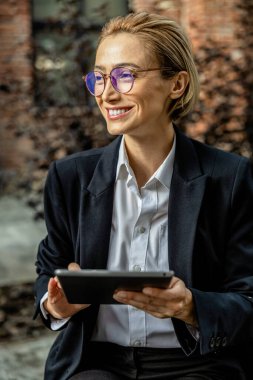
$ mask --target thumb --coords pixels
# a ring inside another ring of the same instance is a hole
[[[50,301],[54,301],[53,300],[57,294],[58,290],[57,281],[56,282],[55,278],[51,278],[49,281],[48,286],[48,298]]]
[[[74,262],[70,263],[68,266],[68,270],[73,271],[77,271],[81,270],[80,266],[78,266],[80,265]]]

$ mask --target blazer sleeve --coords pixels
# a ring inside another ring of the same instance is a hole
[[[74,250],[71,235],[70,223],[67,217],[66,206],[66,202],[63,195],[61,183],[57,170],[55,161],[50,167],[45,186],[44,193],[44,204],[45,218],[48,234],[40,244],[38,250],[36,265],[36,271],[38,275],[35,285],[35,301],[36,311],[34,317],[35,319],[40,311],[40,301],[41,299],[47,291],[49,278],[54,277],[54,270],[60,268],[67,268],[68,264],[74,260]],[[49,322],[42,318],[45,323],[49,326]]]
[[[200,338],[199,342],[201,354],[205,354],[218,351],[230,345],[230,347],[244,345],[246,340],[253,342],[253,186],[252,167],[249,161],[244,158],[240,159],[234,179],[233,188],[229,191],[230,195],[229,228],[223,266],[224,270],[224,277],[222,289],[218,292],[207,292],[196,289],[191,289],[193,294],[197,317],[199,324]]]

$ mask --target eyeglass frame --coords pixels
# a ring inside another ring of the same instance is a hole
[[[85,83],[87,88],[91,95],[96,97],[101,96],[104,92],[106,85],[106,79],[110,78],[110,80],[111,84],[115,91],[122,94],[126,94],[130,92],[132,90],[136,77],[135,78],[135,73],[142,72],[156,71],[160,70],[160,71],[164,70],[168,70],[172,72],[173,74],[172,76],[176,74],[179,70],[175,71],[172,67],[165,67],[146,69],[140,69],[130,68],[123,66],[117,66],[112,69],[109,74],[106,74],[99,70],[93,70],[87,73],[86,75],[82,76],[82,78]],[[122,92],[115,88],[111,79],[111,75],[112,71],[116,69],[120,69],[120,68],[129,70],[133,77],[133,79],[131,87],[128,91],[124,92]],[[101,94],[97,95],[93,94],[89,89],[87,85],[86,79],[88,75],[89,74],[93,72],[97,72],[101,74],[103,78],[104,82],[104,88]]]

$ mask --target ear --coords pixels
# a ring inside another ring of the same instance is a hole
[[[170,98],[172,99],[176,99],[182,96],[189,82],[189,74],[185,71],[181,71],[175,75],[172,79],[172,88],[170,94]]]

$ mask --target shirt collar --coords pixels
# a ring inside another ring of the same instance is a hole
[[[157,180],[168,189],[170,188],[171,180],[172,176],[175,157],[176,143],[176,134],[174,134],[174,138],[172,147],[169,153],[163,162],[152,176],[145,185],[146,186],[155,180]],[[130,166],[125,146],[124,139],[124,135],[120,145],[116,175],[116,180],[125,178],[126,180],[129,176],[131,177],[135,177],[132,169]]]

